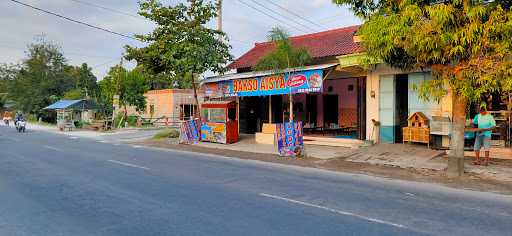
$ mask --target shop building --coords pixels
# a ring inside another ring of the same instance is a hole
[[[242,134],[261,133],[265,126],[289,120],[292,114],[295,121],[302,121],[304,128],[305,136],[328,138],[341,138],[357,140],[365,140],[366,132],[366,77],[363,70],[345,71],[340,69],[338,56],[356,54],[362,51],[361,45],[353,39],[358,26],[353,26],[317,33],[293,37],[289,38],[295,47],[306,47],[314,62],[301,68],[290,68],[277,74],[273,71],[253,71],[252,69],[265,54],[273,50],[275,46],[272,42],[258,43],[248,52],[229,65],[230,69],[236,70],[237,73],[206,78],[202,83],[206,98],[211,100],[220,99],[237,101],[239,112],[239,129]],[[290,106],[290,95],[294,105]],[[290,115],[290,107],[294,110]]]
[[[290,37],[293,47],[306,47],[314,62],[302,68],[290,68],[277,74],[272,71],[253,71],[253,68],[261,58],[274,49],[272,42],[256,43],[253,48],[229,65],[236,73],[210,77],[202,80],[202,86],[206,100],[222,100],[237,101],[239,128],[241,134],[261,134],[273,129],[271,124],[289,121],[290,93],[292,94],[294,120],[303,122],[306,143],[324,145],[345,146],[344,144],[359,144],[364,140],[388,143],[403,143],[403,131],[411,115],[420,112],[430,120],[429,124],[430,136],[443,147],[449,147],[450,122],[452,115],[452,97],[449,93],[439,101],[426,101],[420,98],[415,88],[425,81],[433,79],[430,70],[418,71],[403,71],[392,68],[384,64],[380,64],[366,68],[359,64],[364,52],[360,44],[360,39],[356,34],[359,26],[354,26],[294,37]],[[510,144],[510,124],[502,133],[508,132],[508,141]],[[289,83],[291,87],[274,82],[277,75],[278,81]],[[269,80],[273,86],[268,86]]]
[[[159,119],[161,120],[166,119],[170,122],[175,121],[187,120],[194,116],[193,115],[197,108],[194,101],[194,94],[192,89],[165,89],[161,90],[151,90],[145,93],[144,95],[146,99],[146,109],[141,113],[136,111],[135,107],[127,107],[128,114],[133,115],[139,115],[145,119]],[[198,99],[200,103],[203,101],[202,92],[198,91]]]

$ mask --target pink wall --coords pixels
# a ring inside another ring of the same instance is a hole
[[[324,81],[324,90],[323,94],[329,94],[338,95],[338,120],[339,124],[349,125],[349,123],[353,123],[357,122],[357,79],[353,78],[349,78],[347,79],[332,79]],[[317,99],[317,110],[318,114],[317,119],[317,124],[322,126],[323,122],[323,96],[319,95]],[[353,84],[353,90],[348,92],[348,86]],[[333,87],[332,92],[328,92],[329,85]]]

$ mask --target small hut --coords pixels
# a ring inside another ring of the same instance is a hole
[[[95,102],[91,100],[82,99],[80,100],[61,100],[43,109],[46,110],[55,110],[57,113],[57,125],[61,130],[66,129],[71,129],[75,127],[78,122],[91,122],[94,120],[98,106]]]

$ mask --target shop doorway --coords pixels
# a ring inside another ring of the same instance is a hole
[[[309,127],[316,127],[317,125],[317,95],[315,94],[307,94],[306,97],[306,115],[307,123],[310,124]]]
[[[358,134],[358,138],[361,140],[365,140],[366,138],[366,77],[362,77],[357,80],[358,88],[358,106],[357,104],[358,112],[358,131],[357,129]]]
[[[323,111],[324,123],[323,127],[329,127],[333,125],[334,124],[338,124],[338,106],[339,108],[338,101],[338,95],[331,95],[327,94],[323,96]]]
[[[398,143],[403,141],[403,127],[407,126],[408,111],[409,103],[408,98],[409,94],[408,83],[408,75],[406,74],[393,76],[393,75],[380,76],[380,96],[379,100],[380,104],[379,111],[379,115],[381,124],[380,129],[380,141],[384,143]]]
[[[272,109],[272,123],[282,123],[283,121],[283,95],[275,95],[271,97]]]
[[[268,96],[266,97],[242,97],[240,101],[240,133],[253,134],[261,131],[262,123],[268,123]]]
[[[395,127],[395,143],[399,143],[403,142],[403,127],[408,127],[408,115],[409,111],[408,106],[409,108],[408,101],[408,74],[401,74],[396,76],[396,81],[395,86],[396,84],[395,95],[396,100],[395,109],[396,110],[395,119],[396,119],[395,124],[397,124]]]

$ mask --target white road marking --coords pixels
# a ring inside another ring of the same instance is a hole
[[[132,145],[133,148],[140,149],[145,147],[138,145]]]
[[[133,164],[122,162],[114,160],[108,160],[108,162],[115,163],[121,165],[127,166],[129,167],[138,168],[146,170],[150,170],[150,168],[146,167]]]
[[[406,192],[403,194],[413,197],[415,197],[415,194],[410,193]]]
[[[65,152],[63,150],[55,147],[44,145],[43,147],[48,149],[60,152]]]
[[[70,136],[69,139],[78,139],[78,137],[74,136]]]
[[[283,197],[268,194],[264,193],[260,193],[259,196],[275,199],[284,201],[301,205],[306,206],[312,207],[320,209],[339,214],[343,215],[350,216],[365,220],[376,223],[388,225],[400,228],[407,228],[407,227],[403,225],[390,222],[373,218],[364,216],[357,214],[349,212],[339,210],[327,207],[314,204],[300,201]]]

